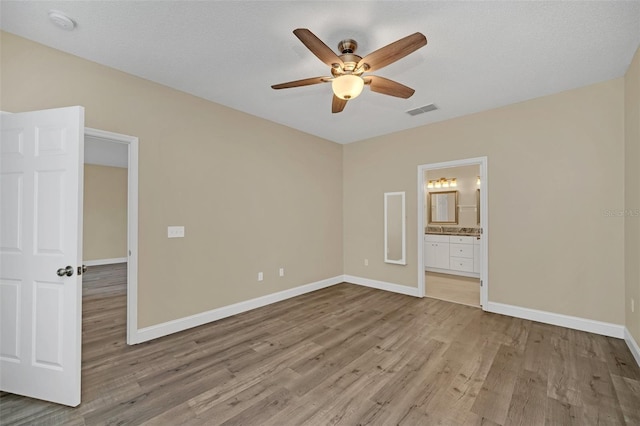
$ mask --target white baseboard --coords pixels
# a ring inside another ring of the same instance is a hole
[[[345,282],[359,285],[373,288],[406,295],[417,297],[419,297],[418,288],[412,287],[381,281],[349,275],[344,275],[344,280]]]
[[[82,263],[86,266],[95,266],[113,264],[121,263],[125,263],[128,261],[127,257],[123,257],[121,258],[102,259],[85,261]]]
[[[624,339],[631,352],[635,359],[636,363],[640,366],[640,347],[631,334],[627,328],[625,326],[624,331]]]
[[[568,328],[618,338],[624,338],[624,326],[616,324],[604,322],[566,315],[516,306],[493,302],[488,302],[485,308],[486,311],[510,316]]]
[[[341,275],[268,295],[226,306],[172,321],[147,327],[137,330],[131,338],[132,344],[140,343],[202,325],[304,294],[325,288],[344,282],[415,297],[419,297],[417,288],[349,275]],[[617,338],[623,338],[626,342],[637,363],[640,367],[640,348],[626,327],[621,325],[526,308],[494,302],[489,302],[484,310],[490,312],[540,322]],[[113,264],[123,261],[118,259],[108,259],[118,261]]]
[[[133,344],[141,343],[147,341],[225,318],[281,301],[307,293],[335,285],[343,282],[343,275],[334,277],[286,290],[215,309],[205,312],[147,327],[138,330],[130,339]]]

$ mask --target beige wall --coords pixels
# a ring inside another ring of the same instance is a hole
[[[417,287],[417,191],[416,178],[418,165],[483,156],[488,156],[489,240],[489,300],[519,306],[619,324],[624,324],[624,225],[622,219],[605,216],[605,209],[623,208],[624,150],[624,82],[622,78],[451,120],[347,145],[344,149],[344,266],[346,274]],[[379,201],[385,191],[407,191],[408,265],[404,266],[384,264],[382,257],[382,214]],[[363,258],[369,258],[369,266],[364,266]]]
[[[625,289],[626,293],[625,304],[626,326],[636,341],[640,343],[640,49],[637,50],[632,63],[625,76],[625,213],[624,219],[625,233]],[[635,299],[635,312],[631,312],[631,299]]]
[[[46,47],[7,33],[1,33],[1,109],[16,112],[83,104],[88,127],[136,136],[139,140],[139,327],[145,327],[343,274],[342,233],[342,146]],[[166,239],[168,225],[185,225],[186,239]],[[285,267],[285,277],[278,277],[278,267]],[[257,282],[257,274],[264,271],[264,282]]]
[[[148,326],[345,273],[415,287],[417,283],[417,165],[481,156],[489,156],[489,300],[620,324],[625,323],[625,270],[627,296],[639,295],[637,262],[639,241],[627,237],[626,270],[624,233],[637,232],[637,220],[607,215],[608,210],[631,208],[638,202],[638,54],[627,77],[349,145],[344,147],[22,39],[7,33],[1,33],[0,109],[16,112],[82,104],[86,110],[86,126],[140,137],[139,326]],[[407,191],[407,267],[383,263],[382,193]],[[186,239],[166,239],[167,225],[185,225]],[[634,317],[627,311],[626,324],[639,341],[638,309]],[[255,280],[259,270],[266,275],[262,284]],[[285,278],[276,277],[279,266],[286,269]]]
[[[458,191],[458,224],[450,226],[469,227],[479,227],[476,207],[477,203],[477,178],[480,174],[480,167],[477,165],[453,167],[443,169],[431,170],[425,171],[425,180],[436,180],[444,177],[448,179],[456,178],[457,186],[448,188],[437,188],[425,189],[425,218],[428,218],[428,194],[433,191],[433,193],[453,190]],[[424,222],[428,224],[428,220]]]
[[[83,260],[86,261],[127,257],[127,180],[128,172],[126,168],[112,167],[89,164],[84,164],[84,173],[83,250]]]

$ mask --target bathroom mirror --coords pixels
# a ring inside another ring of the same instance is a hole
[[[428,215],[429,223],[438,224],[458,224],[458,191],[444,191],[440,192],[430,192],[428,198]]]
[[[476,196],[476,204],[477,220],[477,224],[480,225],[480,189],[477,189]]]
[[[406,229],[405,212],[405,192],[389,192],[384,194],[384,261],[387,263],[406,265],[405,240]]]

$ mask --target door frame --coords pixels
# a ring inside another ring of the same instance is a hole
[[[138,336],[137,318],[138,274],[138,141],[137,137],[85,127],[84,135],[101,139],[108,143],[116,143],[128,145],[128,169],[127,220],[127,314],[127,331],[126,344],[131,345],[141,342]]]
[[[481,246],[482,259],[480,277],[481,282],[480,295],[480,303],[483,310],[487,310],[489,282],[488,277],[489,254],[488,247],[489,230],[488,223],[488,187],[489,182],[487,170],[488,157],[479,157],[419,165],[417,174],[418,214],[417,238],[418,244],[418,293],[419,297],[425,297],[425,277],[424,254],[425,204],[425,171],[464,166],[477,165],[480,167],[481,188],[480,195],[480,226],[482,230]]]

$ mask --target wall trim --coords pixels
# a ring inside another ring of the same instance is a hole
[[[640,366],[640,347],[631,334],[629,330],[625,326],[624,331],[624,339],[632,354],[635,359],[636,363]]]
[[[278,292],[193,315],[140,329],[131,334],[131,340],[128,344],[136,344],[165,336],[245,312],[291,298],[345,282],[348,283],[415,297],[419,297],[419,289],[403,285],[349,275],[341,275]],[[621,325],[527,308],[494,302],[488,302],[485,311],[563,327],[612,337],[624,339],[638,365],[640,366],[640,347],[627,328]],[[121,260],[119,259],[105,259],[109,260]]]
[[[624,338],[624,326],[616,324],[604,322],[561,314],[510,305],[494,302],[488,302],[485,311],[490,312],[534,321],[597,334],[617,338]]]
[[[84,261],[83,264],[87,266],[95,266],[113,264],[121,263],[125,263],[128,261],[127,257],[120,257],[122,258],[101,259]]]
[[[136,330],[132,335],[130,344],[135,344],[161,337],[225,318],[268,305],[291,298],[338,284],[343,282],[343,275],[338,276],[315,282],[241,302],[182,318],[151,326]]]
[[[418,288],[381,281],[365,278],[349,275],[344,275],[343,277],[345,282],[387,291],[402,294],[416,297],[420,297]]]

